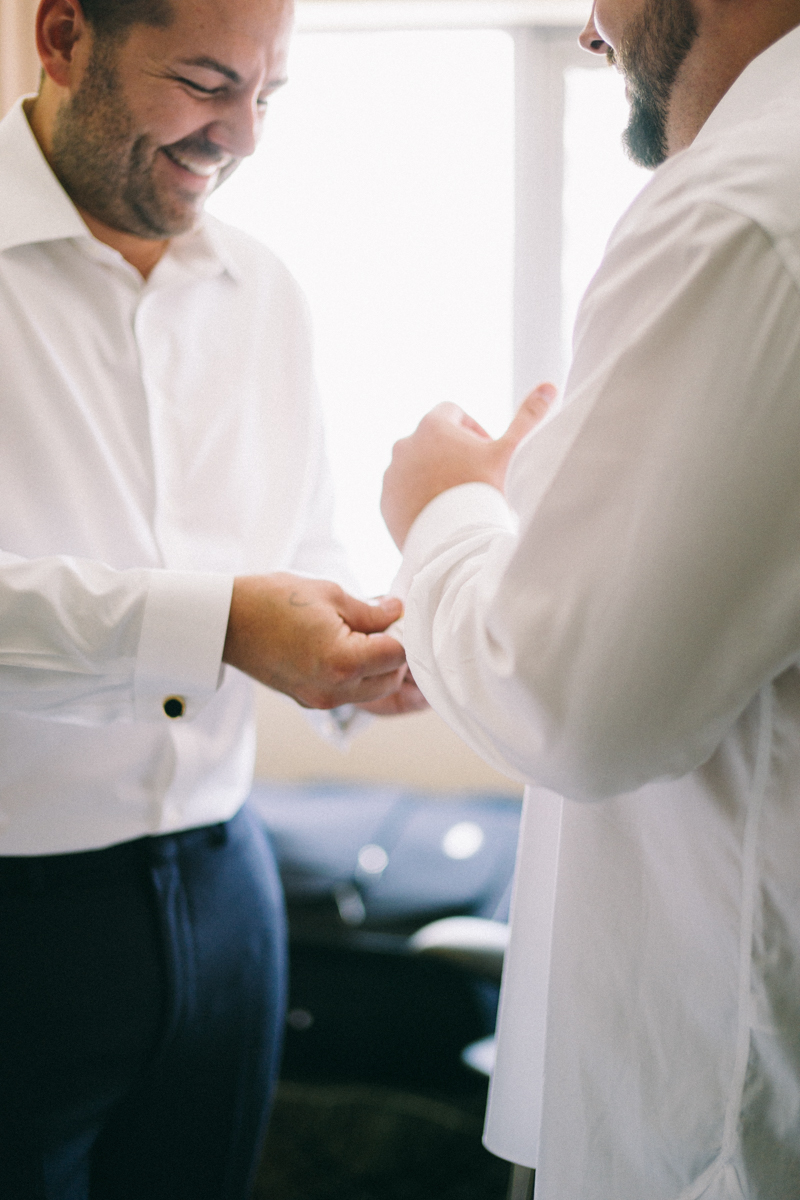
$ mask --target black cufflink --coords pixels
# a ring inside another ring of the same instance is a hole
[[[185,700],[179,696],[168,696],[163,703],[163,709],[166,715],[171,719],[182,717],[185,711]]]

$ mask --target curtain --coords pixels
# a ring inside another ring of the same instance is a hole
[[[34,19],[38,0],[0,0],[0,115],[5,114],[19,96],[36,90],[39,73],[39,63],[34,41]]]

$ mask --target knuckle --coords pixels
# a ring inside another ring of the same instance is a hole
[[[330,664],[329,674],[331,686],[335,688],[340,688],[351,683],[357,674],[353,667],[350,663],[339,662],[335,662]]]

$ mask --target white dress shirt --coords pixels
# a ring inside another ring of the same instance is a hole
[[[250,788],[255,743],[251,680],[220,664],[234,574],[288,569],[339,579],[344,569],[342,553],[331,534],[331,493],[313,377],[306,307],[287,271],[264,246],[208,217],[195,232],[175,239],[147,281],[113,249],[94,238],[55,179],[18,104],[0,125],[0,809],[0,855],[67,852],[223,820],[234,814]],[[167,697],[178,697],[184,715],[171,719],[163,709]]]
[[[800,313],[800,28],[756,58],[722,100],[691,147],[662,165],[619,224],[581,307],[563,410],[521,443],[509,468],[508,502],[489,486],[472,484],[442,494],[419,515],[406,544],[405,643],[413,675],[434,707],[485,758],[529,783],[499,1024],[499,1042],[485,1137],[492,1152],[537,1169],[536,1200],[795,1200],[800,1194],[800,670]]]

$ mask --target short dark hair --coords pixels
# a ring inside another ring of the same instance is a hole
[[[135,24],[165,27],[169,25],[174,17],[170,0],[80,0],[84,15],[95,34],[100,37],[115,37],[123,35]]]

